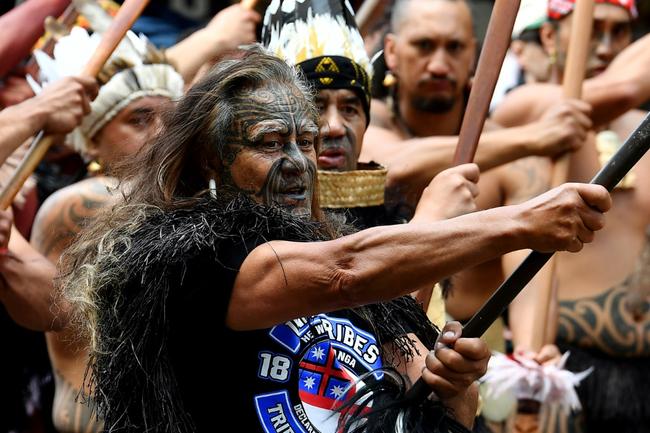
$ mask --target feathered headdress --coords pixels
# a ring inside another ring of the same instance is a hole
[[[262,33],[262,42],[273,54],[298,67],[309,81],[318,89],[333,89],[348,88],[357,92],[362,100],[367,119],[369,119],[371,64],[365,50],[363,40],[356,25],[352,8],[347,0],[320,0],[316,1],[304,0],[273,0],[266,11]]]
[[[175,99],[182,96],[184,81],[171,65],[164,62],[164,56],[142,35],[138,36],[129,31],[107,62],[98,76],[101,86],[98,96],[91,104],[91,113],[84,118],[81,125],[70,134],[69,138],[75,150],[83,154],[89,146],[93,137],[124,108],[134,100],[147,96],[163,96]],[[91,35],[81,27],[73,27],[69,35],[61,38],[55,46],[52,58],[38,49],[34,54],[39,65],[41,82],[45,85],[66,76],[79,74],[98,46],[102,32],[106,30],[112,19],[96,2],[89,0],[80,0],[74,2],[96,32]],[[40,90],[34,80],[28,79],[36,90]]]

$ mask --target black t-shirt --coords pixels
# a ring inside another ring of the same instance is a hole
[[[248,432],[332,432],[336,431],[337,416],[331,416],[338,399],[353,392],[358,377],[382,366],[381,350],[368,322],[350,309],[298,319],[267,329],[239,332],[227,329],[224,323],[229,297],[239,268],[247,255],[262,239],[242,244],[225,243],[220,247],[219,263],[207,262],[199,256],[188,268],[178,299],[172,300],[170,307],[170,355],[185,407],[190,414],[198,432],[221,431],[224,410],[233,412],[228,424],[234,423],[237,431]],[[225,407],[216,406],[217,401],[228,402]]]
[[[360,231],[368,228],[387,225],[402,224],[408,221],[398,214],[398,210],[394,208],[389,208],[384,205],[376,205],[378,206],[360,207],[341,209],[347,216],[347,221]]]

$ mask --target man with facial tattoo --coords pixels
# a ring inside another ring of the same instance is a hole
[[[122,203],[103,212],[63,257],[62,268],[64,294],[73,303],[93,343],[91,368],[95,401],[109,431],[206,432],[221,428],[215,413],[237,414],[227,422],[246,432],[336,431],[338,417],[334,411],[363,384],[382,380],[381,368],[393,366],[412,380],[422,374],[437,397],[431,431],[461,431],[471,426],[476,408],[475,380],[484,373],[490,352],[479,339],[461,338],[459,324],[447,324],[433,352],[427,352],[420,340],[403,337],[416,330],[431,339],[438,334],[432,329],[408,329],[411,323],[427,328],[426,320],[400,321],[403,315],[422,315],[419,307],[395,300],[417,287],[434,282],[458,270],[525,246],[544,251],[561,249],[578,250],[577,233],[592,233],[601,227],[610,200],[606,191],[598,186],[573,184],[562,187],[527,203],[435,222],[378,227],[350,234],[350,229],[323,215],[319,208],[316,175],[318,116],[306,87],[282,60],[253,50],[221,63],[185,95],[164,122],[164,129],[155,142],[132,160],[131,186]]]

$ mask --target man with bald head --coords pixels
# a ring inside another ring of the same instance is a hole
[[[385,41],[385,54],[388,67],[399,79],[399,91],[395,109],[404,118],[409,118],[408,124],[402,121],[396,125],[406,133],[419,136],[442,135],[456,135],[459,129],[469,87],[469,79],[475,63],[476,43],[474,36],[471,13],[468,4],[463,1],[397,1],[391,21],[392,33],[388,34]]]
[[[391,31],[385,38],[385,61],[396,81],[386,101],[372,101],[371,124],[367,131],[360,161],[378,161],[389,168],[388,186],[399,191],[399,198],[412,206],[433,176],[450,165],[466,104],[475,63],[476,49],[471,13],[466,2],[459,0],[398,0],[394,7],[391,22]],[[579,144],[575,138],[584,134],[584,126],[578,121],[586,107],[568,103],[538,122],[507,130],[499,130],[496,124],[487,124],[475,160],[483,171],[529,155],[553,156],[576,148]]]

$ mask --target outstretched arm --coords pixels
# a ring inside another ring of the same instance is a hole
[[[592,126],[588,116],[591,109],[588,104],[578,101],[566,101],[548,109],[538,121],[526,125],[510,128],[492,130],[481,135],[474,162],[478,165],[482,172],[515,160],[529,156],[554,156],[577,149],[581,145],[587,130]],[[364,138],[364,149],[361,158],[365,160],[374,160],[388,167],[387,190],[390,198],[394,196],[400,197],[411,205],[417,202],[422,191],[436,174],[450,166],[458,143],[457,136],[416,138],[397,142],[398,138],[388,130],[370,126]]]
[[[603,227],[603,214],[592,207],[606,211],[611,204],[605,188],[591,185],[567,184],[521,205],[492,209],[429,224],[412,224],[374,228],[327,242],[307,243],[272,241],[256,247],[244,261],[233,288],[226,319],[227,326],[237,330],[259,329],[299,317],[391,299],[470,267],[518,249],[531,248],[541,251],[567,250],[576,251],[593,238],[593,231]]]

